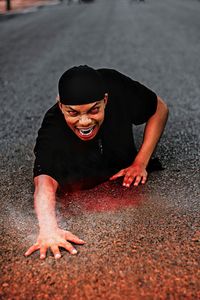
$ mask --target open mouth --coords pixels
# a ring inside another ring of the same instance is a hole
[[[79,132],[81,136],[86,137],[91,135],[95,127],[96,126],[90,126],[92,127],[84,128],[77,128],[77,129]]]

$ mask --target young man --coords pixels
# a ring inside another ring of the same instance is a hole
[[[56,259],[61,257],[59,247],[63,247],[72,254],[78,253],[71,243],[83,244],[85,242],[70,232],[60,229],[57,224],[55,212],[56,192],[58,187],[67,191],[78,189],[89,188],[104,181],[109,179],[113,180],[119,177],[123,177],[123,185],[128,188],[132,184],[137,187],[140,183],[144,184],[147,179],[147,171],[150,166],[149,161],[163,131],[168,117],[168,109],[163,100],[145,86],[114,70],[108,69],[101,69],[95,70],[87,66],[79,66],[67,70],[61,77],[59,81],[59,96],[58,101],[46,114],[38,134],[35,149],[34,182],[35,186],[34,203],[40,229],[37,242],[25,253],[26,257],[35,251],[40,249],[40,259],[45,258],[49,246]],[[134,143],[132,129],[133,124],[137,125],[146,123],[142,145],[137,152]]]

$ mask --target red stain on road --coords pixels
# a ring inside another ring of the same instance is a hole
[[[67,193],[58,199],[59,203],[71,213],[69,214],[78,214],[81,212],[98,212],[115,211],[131,207],[136,207],[140,205],[147,199],[147,195],[145,195],[134,187],[128,189],[124,187],[118,186],[117,185],[114,189],[111,183],[106,183],[101,186],[93,189],[75,192]],[[111,185],[111,188],[108,186]]]
[[[127,198],[113,198],[109,196],[106,196],[99,198],[91,200],[86,199],[82,199],[82,201],[78,201],[78,204],[81,205],[81,206],[84,211],[93,212],[113,211],[114,211],[125,208],[134,206],[138,206],[141,202],[142,201],[141,197],[137,195],[137,197]]]

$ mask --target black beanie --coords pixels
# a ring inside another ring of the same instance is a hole
[[[86,65],[71,68],[62,74],[59,80],[58,87],[60,99],[60,102],[67,105],[79,105],[86,104],[101,100],[103,99],[106,92],[103,80],[100,73],[96,70]]]

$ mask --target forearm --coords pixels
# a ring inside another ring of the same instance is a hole
[[[158,99],[158,104],[156,112],[148,121],[146,124],[144,132],[143,141],[143,142],[134,161],[142,164],[146,167],[150,159],[162,134],[166,124],[168,116],[168,109],[164,102],[159,98]]]
[[[53,230],[57,228],[56,214],[55,210],[56,202],[56,186],[51,180],[47,180],[44,177],[40,176],[39,183],[37,179],[36,178],[35,182],[34,205],[39,224],[40,231],[44,231]]]
[[[52,177],[45,175],[40,175],[34,178],[35,188],[34,198],[35,210],[38,218],[40,230],[36,243],[33,245],[26,251],[25,256],[30,256],[34,251],[40,250],[40,258],[45,259],[48,248],[50,248],[56,259],[61,257],[61,252],[60,254],[59,247],[64,248],[72,254],[76,254],[78,252],[71,243],[71,242],[83,245],[84,241],[80,239],[76,236],[70,232],[59,228],[57,224],[56,217],[55,209],[56,203],[56,192],[58,184]]]

